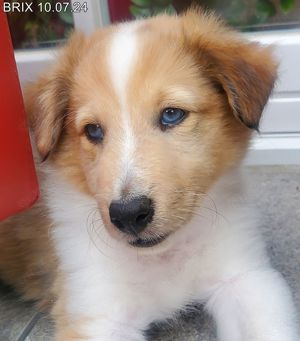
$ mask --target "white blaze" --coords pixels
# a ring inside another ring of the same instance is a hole
[[[119,101],[120,107],[120,118],[122,119],[123,131],[123,135],[122,140],[123,148],[121,152],[121,172],[120,177],[115,186],[115,191],[119,194],[122,187],[130,177],[130,174],[133,169],[135,145],[135,139],[134,137],[132,123],[130,119],[130,115],[127,98],[127,86],[131,71],[135,62],[137,53],[137,39],[135,29],[138,23],[132,23],[130,24],[126,24],[122,26],[115,32],[110,49],[108,62],[109,64],[111,78],[114,89]]]

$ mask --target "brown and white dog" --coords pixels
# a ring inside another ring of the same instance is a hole
[[[242,188],[236,168],[247,148],[252,131],[258,127],[260,116],[274,84],[277,66],[269,49],[246,41],[213,16],[191,10],[181,16],[162,16],[112,26],[96,32],[89,38],[74,33],[54,67],[29,88],[26,95],[27,112],[41,161],[37,161],[42,196],[39,202],[29,211],[8,219],[0,225],[0,275],[9,283],[14,285],[26,298],[37,300],[40,308],[51,309],[56,323],[56,340],[121,341],[145,341],[144,331],[151,322],[171,317],[176,312],[192,302],[203,302],[216,321],[220,341],[296,341],[300,339],[296,325],[296,314],[288,288],[280,274],[271,268],[252,214],[242,203]]]

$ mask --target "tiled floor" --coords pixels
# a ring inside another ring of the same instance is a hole
[[[253,202],[261,216],[260,227],[268,243],[268,250],[275,267],[283,273],[292,288],[296,304],[300,312],[300,167],[253,167],[245,169],[245,176],[249,183],[251,201]],[[175,321],[158,326],[151,329],[151,340],[176,341],[194,341],[198,340],[205,341],[215,341],[213,324],[207,316],[201,312],[181,316]],[[22,302],[19,298],[3,287],[0,287],[0,341],[17,341],[22,331],[36,313],[30,304]],[[48,317],[42,316],[30,333],[26,341],[52,341],[53,325]]]
[[[22,333],[26,328],[32,319],[36,319],[37,313],[30,303],[24,302],[8,288],[7,288],[2,285],[0,287],[1,296],[0,305],[0,341],[11,341],[19,339]],[[40,321],[39,321],[34,328],[39,332],[41,331],[41,327],[39,329]],[[37,338],[31,340],[46,340],[44,336]],[[45,329],[45,322],[43,326],[43,332]],[[41,317],[41,322],[43,319]],[[41,336],[41,333],[38,335]]]

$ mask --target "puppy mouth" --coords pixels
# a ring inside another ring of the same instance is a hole
[[[168,236],[168,234],[157,237],[147,238],[139,238],[133,241],[131,241],[128,243],[132,246],[142,248],[149,248],[157,245],[164,241]]]

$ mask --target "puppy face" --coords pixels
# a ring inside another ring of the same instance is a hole
[[[181,17],[162,16],[147,20],[110,27],[87,38],[77,35],[72,37],[57,66],[28,90],[27,107],[39,150],[43,158],[48,157],[79,189],[96,198],[104,225],[113,236],[123,239],[132,246],[154,246],[189,221],[204,195],[216,179],[242,157],[247,146],[252,128],[257,128],[261,114],[275,80],[276,66],[268,50],[242,41],[240,37],[229,31],[213,17],[191,11]]]

